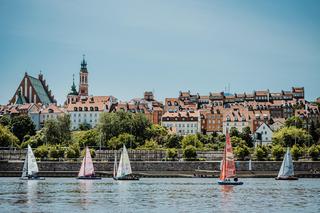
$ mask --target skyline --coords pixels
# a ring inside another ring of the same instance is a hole
[[[239,2],[235,1],[183,1],[184,5],[179,1],[123,1],[119,2],[107,1],[98,1],[87,5],[85,1],[77,2],[52,2],[32,1],[27,3],[22,1],[7,2],[0,7],[1,19],[0,45],[2,49],[0,56],[1,70],[0,93],[0,104],[7,104],[14,93],[25,72],[36,77],[41,70],[59,104],[64,102],[72,84],[72,75],[76,74],[75,82],[78,87],[78,75],[83,53],[88,63],[90,95],[112,95],[120,100],[127,101],[133,98],[142,97],[145,90],[154,91],[156,99],[162,100],[166,97],[177,97],[180,90],[205,95],[209,93],[223,91],[230,83],[230,93],[238,93],[269,89],[273,92],[289,89],[293,86],[304,86],[307,100],[312,101],[319,97],[320,63],[320,13],[319,15],[320,4],[316,1],[301,2],[297,1],[264,2],[246,1]]]

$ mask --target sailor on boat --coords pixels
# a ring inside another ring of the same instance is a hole
[[[86,179],[97,180],[101,179],[101,177],[97,177],[95,174],[93,163],[91,156],[90,151],[88,147],[86,147],[85,151],[85,155],[82,162],[80,170],[78,174],[78,178],[76,179]]]
[[[236,170],[235,165],[233,152],[229,134],[227,130],[226,137],[226,144],[224,150],[223,159],[221,167],[220,181],[218,181],[218,184],[221,185],[241,185],[244,183],[239,181],[236,175]],[[234,178],[234,181],[231,181],[230,178]]]
[[[36,159],[30,146],[29,144],[28,147],[26,157],[24,163],[21,179],[24,180],[43,180],[46,178],[40,177],[38,175],[39,170],[37,164]]]
[[[275,179],[278,180],[298,180],[298,178],[294,176],[294,167],[289,147],[287,147],[287,150],[285,155],[280,169],[278,175]]]
[[[120,159],[119,166],[117,164],[117,157],[115,154],[114,168],[113,180],[139,180],[139,177],[133,175],[129,158],[127,150],[124,144]]]

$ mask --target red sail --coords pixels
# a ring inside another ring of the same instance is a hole
[[[89,176],[94,175],[94,168],[91,156],[90,151],[88,147],[86,147],[85,156],[84,156],[80,170],[78,174],[79,178],[81,176]]]
[[[235,166],[234,157],[231,143],[229,133],[228,135],[228,131],[226,134],[226,145],[225,145],[223,158],[221,174],[220,175],[220,180],[225,180],[226,178],[230,178],[235,177],[236,173]]]

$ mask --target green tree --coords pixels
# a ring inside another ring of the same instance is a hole
[[[244,160],[246,156],[247,157],[250,153],[249,148],[245,145],[240,145],[242,146],[238,146],[234,148],[234,153],[239,160]]]
[[[292,149],[291,147],[291,152],[293,159],[297,161],[299,158],[299,156],[300,158],[302,154],[302,150],[296,145],[293,145]]]
[[[313,160],[317,160],[319,156],[319,148],[318,150],[317,146],[313,145],[308,149],[308,154],[312,159]]]
[[[266,160],[268,156],[268,149],[264,146],[257,146],[255,149],[254,154],[257,160],[260,161]]]
[[[198,138],[197,135],[188,135],[184,136],[184,137],[181,142],[182,146],[183,149],[190,145],[194,146],[196,148],[203,148],[203,144],[201,142]]]
[[[312,142],[312,138],[310,134],[306,131],[304,129],[300,129],[293,126],[289,126],[291,127],[284,127],[279,130],[273,134],[272,140],[273,144],[278,144],[285,147],[289,147],[293,146],[293,144],[301,145],[306,144],[311,144]]]
[[[252,140],[250,127],[244,127],[242,130],[241,134],[240,135],[241,138],[245,141],[247,146],[249,147],[253,147],[253,140]]]
[[[47,158],[49,153],[49,147],[46,145],[42,145],[38,147],[34,150],[34,153],[35,157],[43,159],[43,158]]]
[[[272,155],[275,159],[276,160],[278,161],[281,160],[284,155],[285,152],[282,146],[278,145],[274,145],[272,148]]]
[[[19,139],[13,134],[10,132],[8,128],[3,126],[0,123],[0,146],[3,147],[17,146],[18,142],[19,144]]]
[[[232,137],[231,138],[231,143],[233,147],[242,146],[246,146],[246,141],[239,137],[235,136],[234,136]]]
[[[159,144],[154,140],[152,139],[148,140],[146,140],[145,144],[143,146],[137,147],[140,149],[155,150],[160,148]]]
[[[49,149],[49,157],[52,158],[56,158],[54,159],[61,158],[64,156],[64,151],[63,147],[62,147],[59,145],[52,145],[54,146],[50,146]]]
[[[181,141],[183,138],[182,136],[175,134],[171,134],[167,135],[165,142],[165,146],[168,148],[181,148]]]
[[[166,141],[167,136],[168,134],[168,130],[164,127],[160,125],[152,125],[146,129],[147,137],[147,139],[151,139],[155,140],[158,144],[163,145]]]
[[[100,144],[100,136],[97,130],[95,129],[90,129],[92,130],[82,131],[81,132],[79,140],[79,143],[80,147],[84,147],[87,146],[92,147],[101,145]]]
[[[10,126],[11,120],[9,116],[8,115],[4,115],[0,117],[0,125],[8,127]]]
[[[304,128],[303,127],[304,125],[304,121],[302,120],[303,119],[297,116],[293,116],[289,118],[285,121],[285,126],[288,127]]]
[[[133,149],[137,147],[137,144],[134,136],[130,134],[126,133],[123,133],[118,136],[119,137],[114,137],[109,140],[107,144],[107,147],[111,149],[115,149],[116,150],[122,148],[122,147],[124,143],[126,147]]]
[[[319,138],[320,135],[317,133],[317,130],[315,125],[313,121],[312,120],[310,125],[309,132],[309,133],[313,139],[314,142],[318,142]]]
[[[173,148],[169,148],[171,149],[167,149],[166,154],[167,158],[171,160],[175,160],[178,156],[178,154],[177,149]]]
[[[35,134],[35,126],[31,119],[26,115],[20,115],[12,118],[11,123],[11,130],[14,135],[16,135],[20,142],[23,142],[23,139],[25,135],[29,135],[31,136]]]
[[[183,150],[183,157],[188,160],[195,160],[197,156],[196,149],[194,146],[190,145],[186,146]]]
[[[235,127],[231,127],[229,133],[230,137],[236,136],[234,137],[239,137],[239,132],[237,128]]]
[[[79,130],[82,131],[86,131],[91,129],[92,128],[90,124],[88,123],[82,123],[80,124],[79,125]]]
[[[143,144],[148,135],[146,130],[152,125],[145,116],[144,114],[140,113],[133,114],[133,113],[119,111],[119,112],[106,113],[102,113],[99,120],[98,127],[99,131],[102,135],[102,137],[105,141],[109,141],[112,137],[116,137],[123,133],[127,133],[135,136],[136,140],[139,144],[139,145]]]
[[[43,130],[44,134],[45,142],[48,144],[58,144],[62,143],[62,140],[61,129],[59,125],[59,122],[55,119],[48,119],[45,123]]]
[[[25,141],[19,146],[22,148],[27,148],[28,143],[32,148],[37,148],[39,146],[44,144],[45,142],[44,129],[41,130],[36,133],[36,135],[32,136],[27,140],[23,140]]]
[[[62,143],[66,143],[66,142],[70,141],[71,137],[71,129],[70,131],[71,125],[70,114],[65,114],[61,116],[58,116],[57,119],[60,130],[60,139]]]

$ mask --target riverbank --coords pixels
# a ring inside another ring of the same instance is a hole
[[[141,161],[133,161],[131,164],[133,172],[142,177],[218,177],[220,173],[220,161],[187,161],[183,162],[171,161],[161,161],[157,162]],[[249,161],[236,161],[237,173],[238,177],[252,177],[256,178],[271,177],[275,177],[280,169],[281,163],[280,161],[251,161],[251,170],[249,170]],[[76,177],[80,166],[80,162],[41,161],[43,162],[38,162],[39,172],[39,176],[50,177]],[[300,161],[298,162],[294,162],[295,172],[298,177],[320,178],[320,162],[316,161]],[[23,161],[0,161],[0,177],[20,177],[23,165]],[[111,177],[113,169],[113,162],[94,162],[95,170],[97,175],[103,177]]]

